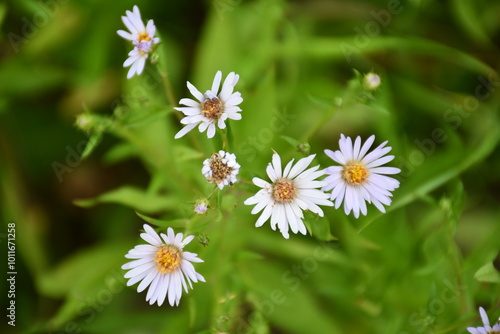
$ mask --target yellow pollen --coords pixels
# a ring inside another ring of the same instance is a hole
[[[143,32],[139,34],[139,42],[146,41],[150,41],[151,39],[148,34],[147,32]]]
[[[358,185],[362,184],[366,182],[369,174],[368,170],[363,163],[359,162],[349,162],[344,168],[342,172],[342,178],[350,185]]]
[[[202,105],[202,112],[204,116],[211,120],[215,120],[219,118],[222,113],[223,109],[221,101],[216,97],[215,98],[209,99],[203,102]]]
[[[181,251],[176,247],[172,245],[164,245],[159,247],[155,255],[154,261],[157,265],[157,271],[163,274],[169,273],[174,271],[180,267],[181,261]]]
[[[217,184],[222,182],[232,173],[233,169],[233,168],[224,163],[218,153],[214,153],[211,158],[212,159],[210,163],[210,168],[212,172],[212,176],[210,177],[209,181]]]
[[[273,189],[272,195],[275,201],[279,203],[288,203],[293,201],[297,194],[297,188],[293,181],[288,179],[280,179],[274,184]]]

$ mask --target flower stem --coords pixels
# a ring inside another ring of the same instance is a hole
[[[170,105],[173,107],[177,104],[177,100],[174,95],[172,86],[168,77],[166,73],[164,72],[159,68],[158,69],[159,73],[162,79],[162,80],[165,90],[166,95]]]
[[[337,109],[337,106],[333,106],[325,112],[324,113],[317,123],[303,136],[301,140],[303,142],[308,142],[310,138],[312,138],[328,120],[336,109]]]

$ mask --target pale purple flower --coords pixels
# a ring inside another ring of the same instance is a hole
[[[382,212],[385,212],[384,204],[387,206],[391,204],[392,191],[399,187],[400,182],[391,177],[386,176],[386,174],[396,174],[400,172],[400,169],[392,167],[382,167],[382,165],[393,160],[394,156],[391,155],[385,156],[393,148],[385,147],[387,141],[383,143],[369,153],[367,153],[375,139],[374,135],[370,136],[362,147],[361,144],[361,139],[358,135],[353,145],[352,139],[341,134],[339,142],[340,150],[335,151],[325,150],[325,153],[341,166],[330,166],[324,170],[329,176],[324,179],[326,183],[322,190],[331,192],[330,200],[335,201],[335,208],[338,209],[344,201],[344,210],[347,216],[352,211],[355,217],[358,218],[360,213],[366,216],[367,212],[367,207],[365,202],[372,203]]]
[[[195,271],[192,262],[204,262],[194,253],[183,251],[184,247],[191,242],[194,236],[189,236],[185,238],[182,233],[175,234],[172,228],[168,228],[167,234],[160,233],[159,236],[148,224],[143,225],[145,232],[139,236],[149,244],[137,245],[126,254],[125,257],[134,260],[123,265],[121,268],[129,271],[123,276],[129,279],[126,286],[130,286],[140,282],[137,288],[137,292],[141,292],[149,286],[146,298],[150,305],[156,303],[161,307],[168,294],[168,301],[171,306],[175,306],[179,305],[183,288],[186,293],[188,292],[188,284],[192,290],[192,282],[205,282],[204,277]]]
[[[123,22],[130,32],[122,30],[117,31],[118,35],[126,39],[131,41],[134,46],[134,49],[128,53],[129,58],[123,64],[124,68],[131,66],[126,77],[130,79],[135,74],[140,75],[144,69],[146,60],[153,49],[153,46],[159,42],[159,38],[154,36],[156,32],[156,28],[154,24],[153,20],[149,20],[146,26],[143,23],[140,12],[137,6],[134,6],[132,12],[127,10],[126,15],[121,17]]]
[[[472,327],[468,327],[467,330],[472,334],[500,334],[500,317],[498,322],[492,327],[491,328],[490,323],[487,315],[485,311],[482,307],[479,307],[479,312],[483,323],[483,327],[478,327],[476,328]]]

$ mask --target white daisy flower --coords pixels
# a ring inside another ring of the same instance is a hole
[[[175,135],[175,139],[180,138],[197,126],[200,132],[204,132],[208,127],[207,135],[208,139],[214,137],[217,125],[221,129],[226,128],[225,121],[227,119],[239,120],[242,118],[240,112],[241,110],[238,106],[243,100],[239,92],[233,92],[235,86],[239,80],[239,76],[233,72],[229,73],[224,82],[220,93],[218,94],[222,76],[222,72],[218,71],[215,76],[211,90],[206,91],[204,95],[199,91],[189,82],[186,83],[191,93],[198,101],[187,98],[182,98],[178,103],[187,107],[176,107],[175,109],[182,112],[185,116],[180,123],[187,125]]]
[[[492,328],[489,321],[488,317],[485,311],[482,307],[479,307],[479,310],[482,321],[484,326],[475,328],[473,327],[468,327],[467,330],[472,334],[500,334],[500,317],[498,322]]]
[[[149,243],[136,246],[127,253],[125,257],[134,260],[123,265],[121,268],[125,270],[130,270],[123,276],[129,279],[126,286],[130,286],[140,281],[137,291],[141,292],[149,286],[146,298],[150,305],[157,302],[160,307],[168,294],[168,301],[171,306],[178,305],[182,295],[182,287],[187,294],[188,290],[186,280],[192,290],[192,282],[205,281],[204,277],[195,271],[192,262],[203,262],[196,254],[184,251],[183,249],[195,236],[189,236],[184,239],[182,233],[174,234],[173,228],[168,228],[166,235],[161,232],[159,236],[148,224],[143,225],[145,232],[140,235],[142,239]]]
[[[335,207],[337,210],[344,201],[344,210],[347,215],[352,211],[357,219],[360,212],[365,216],[367,213],[367,207],[365,201],[372,203],[382,212],[386,212],[383,204],[387,206],[391,204],[392,191],[399,187],[400,182],[392,178],[382,174],[396,174],[400,172],[400,169],[392,167],[379,167],[382,165],[393,160],[394,156],[384,156],[393,148],[389,147],[383,147],[388,143],[386,141],[369,153],[367,153],[375,139],[375,135],[371,135],[361,148],[361,139],[358,135],[353,145],[351,138],[341,134],[341,138],[339,141],[340,150],[334,152],[330,150],[324,150],[329,157],[342,166],[332,166],[325,169],[325,173],[330,175],[323,180],[328,184],[321,189],[324,191],[332,190],[330,199],[335,201]]]
[[[137,6],[133,6],[133,12],[126,10],[126,16],[122,16],[122,20],[123,22],[130,32],[122,30],[117,31],[118,35],[132,42],[135,47],[128,55],[129,57],[122,66],[127,67],[131,66],[126,77],[129,79],[135,74],[140,75],[144,69],[146,60],[153,48],[153,46],[159,42],[159,38],[154,36],[156,32],[156,28],[154,24],[153,20],[149,20],[146,26],[143,23],[140,12]]]
[[[263,189],[259,190],[255,195],[247,199],[243,204],[252,205],[256,204],[251,213],[256,214],[263,210],[255,225],[257,227],[261,227],[270,217],[272,230],[275,230],[277,225],[284,238],[289,238],[289,229],[296,234],[299,232],[306,235],[306,228],[303,222],[303,210],[309,210],[323,217],[323,211],[318,205],[334,206],[328,199],[328,195],[315,188],[320,188],[326,184],[325,182],[316,180],[320,176],[324,175],[324,171],[319,169],[319,165],[306,170],[316,155],[312,155],[301,159],[293,166],[294,158],[289,162],[282,172],[280,155],[274,153],[272,159],[272,163],[269,163],[266,170],[271,183],[258,178],[253,178],[253,183]]]
[[[221,150],[217,153],[214,153],[210,158],[205,160],[203,163],[202,173],[210,183],[214,183],[222,190],[224,186],[228,186],[233,184],[237,182],[236,176],[238,175],[240,166],[236,161],[236,157],[234,154],[230,153]]]

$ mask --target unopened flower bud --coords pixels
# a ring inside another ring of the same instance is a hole
[[[372,72],[368,72],[364,77],[363,82],[363,87],[368,90],[370,91],[374,91],[380,86],[381,82],[381,78],[376,74]]]

